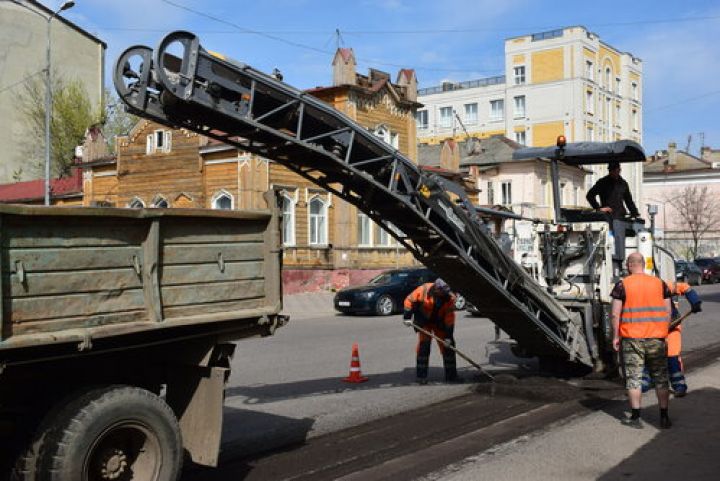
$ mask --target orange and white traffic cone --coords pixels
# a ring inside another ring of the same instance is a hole
[[[359,348],[357,343],[354,343],[352,347],[352,353],[350,369],[349,376],[343,379],[344,382],[353,383],[362,383],[368,381],[368,378],[362,376],[359,355]]]

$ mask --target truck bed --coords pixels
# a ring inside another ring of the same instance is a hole
[[[9,361],[23,350],[58,344],[77,343],[77,350],[90,350],[94,340],[125,336],[138,340],[143,332],[156,340],[160,331],[172,337],[175,328],[195,327],[195,331],[252,327],[265,324],[274,326],[281,307],[281,254],[276,210],[250,211],[215,211],[195,209],[142,209],[47,207],[0,205],[0,280],[2,293],[0,314],[0,362]]]

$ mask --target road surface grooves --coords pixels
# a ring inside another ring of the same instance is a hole
[[[491,384],[479,382],[473,392],[442,402],[315,438],[274,451],[247,457],[232,450],[232,444],[224,445],[220,466],[214,470],[188,466],[183,481],[216,480],[282,480],[315,481],[339,479],[352,480],[412,480],[519,437],[544,428],[551,424],[566,422],[578,416],[601,408],[608,403],[625,397],[619,382],[581,379],[564,380],[548,377],[529,376],[510,383],[497,384],[491,393]],[[694,351],[684,356],[689,373],[717,361],[720,356],[720,342]]]

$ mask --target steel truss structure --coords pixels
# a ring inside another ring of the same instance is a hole
[[[171,127],[187,129],[274,161],[354,205],[388,232],[421,262],[432,269],[514,339],[520,348],[530,355],[573,361],[592,366],[592,350],[580,314],[565,309],[502,250],[482,224],[474,207],[461,187],[436,175],[424,173],[411,160],[342,113],[308,93],[296,89],[271,76],[202,48],[198,37],[190,32],[179,31],[167,34],[155,51],[145,46],[130,47],[120,56],[115,67],[113,80],[119,95],[131,113]]]

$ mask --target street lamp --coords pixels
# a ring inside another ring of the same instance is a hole
[[[66,1],[47,18],[47,32],[46,55],[46,85],[45,108],[45,170],[44,205],[50,205],[50,177],[51,155],[51,125],[52,103],[51,68],[51,21],[61,12],[70,9],[75,5],[75,1]]]

